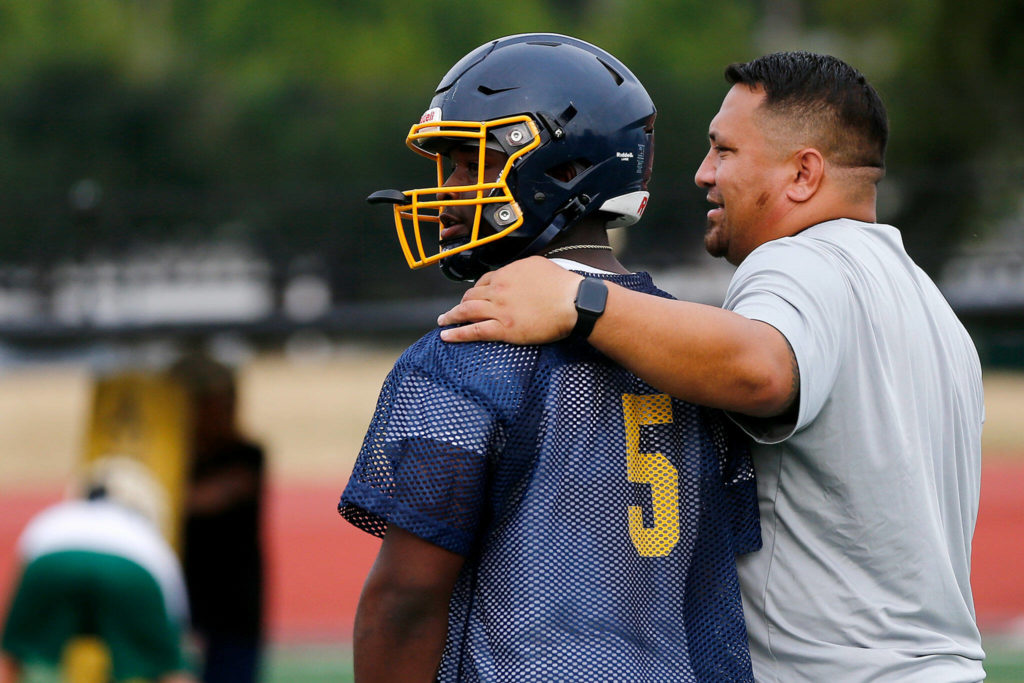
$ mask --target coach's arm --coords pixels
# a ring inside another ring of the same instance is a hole
[[[609,283],[606,307],[588,339],[591,345],[656,388],[682,400],[757,417],[781,415],[794,402],[799,390],[799,376],[795,359],[786,338],[772,326],[720,308],[641,293]],[[564,269],[546,259],[535,256],[512,263],[485,275],[464,295],[461,303],[438,318],[439,325],[464,324],[441,332],[442,339],[451,342],[498,340],[518,344],[543,344],[567,337],[578,317],[573,302],[582,275]]]
[[[392,524],[385,534],[380,551],[369,573],[358,604],[354,630],[354,667],[356,683],[434,681],[446,640],[450,595],[465,558],[428,542]]]

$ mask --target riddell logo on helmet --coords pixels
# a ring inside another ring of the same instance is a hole
[[[420,125],[442,120],[442,114],[441,109],[437,107],[434,107],[427,110],[421,117],[419,123]],[[422,133],[432,133],[438,131],[438,127],[434,126],[425,126],[419,130]]]
[[[441,119],[441,108],[435,107],[424,112],[419,121],[419,123],[425,123],[430,122],[437,121]]]
[[[638,217],[643,214],[648,203],[648,196],[644,196],[641,201],[636,212]]]

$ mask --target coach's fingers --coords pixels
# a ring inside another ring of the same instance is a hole
[[[486,283],[478,283],[464,292],[461,301],[465,302],[477,300],[490,301],[496,301],[499,292],[499,288],[492,284]]]
[[[458,327],[448,328],[440,332],[441,339],[446,342],[498,341],[502,341],[506,329],[496,320],[491,319]]]
[[[477,322],[494,318],[496,313],[495,307],[492,302],[482,296],[478,298],[470,297],[468,291],[460,303],[438,317],[438,325],[443,326]]]

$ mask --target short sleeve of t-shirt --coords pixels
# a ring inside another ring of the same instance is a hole
[[[843,332],[847,318],[848,286],[824,247],[799,237],[776,240],[763,245],[750,254],[736,271],[726,296],[724,307],[748,318],[765,322],[781,332],[793,350],[800,373],[800,405],[796,421],[788,423],[730,413],[731,417],[756,440],[763,443],[777,443],[785,440],[811,422],[821,410],[830,393],[839,369],[840,347],[845,337]]]
[[[460,554],[468,553],[482,516],[487,472],[485,455],[499,448],[502,431],[497,418],[484,396],[457,383],[449,374],[450,363],[438,362],[420,343],[405,353],[385,380],[374,415],[352,473],[339,505],[339,511],[349,522],[370,533],[381,537],[391,523],[441,547]],[[465,352],[456,346],[454,354]]]

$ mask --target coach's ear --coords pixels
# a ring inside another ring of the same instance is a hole
[[[792,165],[793,173],[785,194],[791,201],[799,203],[806,202],[814,196],[820,187],[824,173],[825,163],[822,155],[816,148],[804,148],[795,153],[792,159]]]

